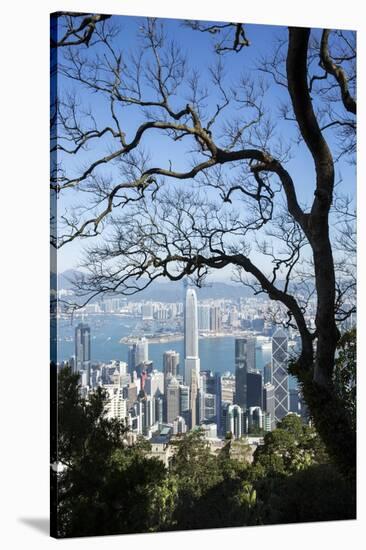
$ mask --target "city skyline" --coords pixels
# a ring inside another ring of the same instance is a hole
[[[51,477],[54,483],[53,531],[58,536],[185,529],[354,517],[356,458],[356,117],[356,32],[348,30],[113,15],[60,12],[51,15],[51,355],[53,419]]]
[[[292,389],[290,408],[288,381],[280,378],[278,369],[284,367],[287,350],[287,334],[283,329],[273,328],[271,366],[268,374],[268,365],[256,365],[257,333],[248,332],[248,336],[234,337],[234,355],[227,360],[234,375],[218,373],[213,365],[207,370],[201,368],[199,346],[199,310],[204,312],[201,322],[203,333],[218,326],[218,318],[221,331],[222,315],[221,307],[216,304],[212,307],[199,304],[195,289],[187,287],[183,312],[184,360],[173,347],[163,352],[160,371],[150,358],[148,337],[140,336],[129,345],[127,362],[112,360],[108,363],[86,362],[77,357],[83,352],[80,342],[81,335],[87,336],[89,359],[91,329],[84,320],[75,327],[75,359],[70,359],[76,371],[80,371],[82,388],[85,395],[99,385],[106,388],[110,402],[107,413],[109,418],[117,417],[125,420],[133,433],[139,433],[153,441],[159,433],[178,434],[199,426],[203,427],[207,437],[220,439],[230,432],[235,439],[254,433],[271,431],[289,411],[301,414],[299,390]],[[157,313],[152,302],[142,302],[140,312],[141,319],[150,325]],[[227,323],[245,323],[245,319],[241,319],[240,312],[233,315],[233,306],[229,304]],[[231,394],[227,390],[231,375]],[[216,321],[210,322],[212,310]],[[175,307],[176,313],[180,315],[180,307]]]

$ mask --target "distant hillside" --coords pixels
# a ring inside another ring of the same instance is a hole
[[[130,301],[136,301],[145,300],[171,302],[182,302],[184,298],[185,290],[183,282],[166,281],[160,280],[153,283],[146,289],[128,297]],[[220,298],[236,300],[242,297],[250,297],[254,295],[251,289],[241,284],[217,282],[212,282],[201,288],[195,288],[199,299],[203,300],[208,299],[218,299]],[[58,279],[58,289],[73,289],[72,281],[74,277],[81,273],[75,270],[67,270],[59,274]],[[51,288],[55,288],[56,275],[51,272]],[[278,288],[283,287],[284,281],[278,280],[277,283]],[[310,290],[304,286],[304,295]],[[120,293],[115,296],[122,296]],[[290,292],[292,290],[290,285]]]
[[[142,299],[156,301],[163,300],[166,302],[172,302],[183,301],[185,292],[185,288],[181,282],[166,282],[162,283],[154,283],[152,286],[130,298],[133,300],[140,300]],[[251,291],[243,285],[237,285],[218,282],[213,282],[202,288],[196,288],[198,298],[202,300],[207,299],[216,299],[220,298],[231,299],[238,299],[242,297],[247,297],[252,295]]]
[[[148,288],[128,298],[132,301],[146,300],[172,302],[177,302],[183,300],[185,288],[182,282],[167,281],[165,282],[155,282]],[[242,285],[219,282],[213,282],[202,288],[196,288],[197,294],[199,299],[215,299],[219,298],[232,299],[237,299],[241,297],[253,296],[251,290]],[[58,289],[72,289],[72,279],[79,272],[72,270],[68,270],[59,274],[58,281]],[[51,274],[53,281],[55,281],[55,274]]]

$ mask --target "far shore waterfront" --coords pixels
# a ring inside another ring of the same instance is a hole
[[[176,333],[172,334],[168,334],[152,336],[144,335],[149,344],[158,344],[163,343],[180,341],[184,339],[183,333]],[[233,331],[229,332],[205,333],[198,335],[199,340],[210,339],[224,338],[231,337],[248,336],[248,331]],[[134,336],[133,335],[122,337],[119,341],[119,343],[128,345],[134,343],[138,338],[138,336]]]

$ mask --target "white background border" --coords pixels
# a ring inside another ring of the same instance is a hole
[[[1,523],[0,538],[3,548],[47,548],[59,545],[69,548],[115,548],[127,545],[131,548],[183,548],[201,545],[214,548],[229,547],[262,549],[290,548],[298,550],[324,547],[343,550],[346,546],[361,547],[357,541],[365,534],[365,506],[362,492],[365,485],[364,462],[365,450],[364,423],[365,413],[364,400],[365,376],[361,373],[365,365],[362,340],[365,330],[365,260],[366,217],[365,160],[360,152],[358,161],[359,247],[359,397],[358,402],[359,424],[359,507],[357,521],[171,533],[164,534],[105,537],[59,541],[48,538],[45,530],[48,513],[49,398],[48,351],[48,205],[49,37],[49,15],[50,11],[65,10],[188,18],[275,24],[357,29],[359,61],[358,116],[359,125],[358,150],[365,153],[365,43],[366,17],[361,11],[362,2],[337,0],[273,1],[252,2],[227,0],[223,2],[185,0],[174,5],[160,0],[117,0],[25,2],[8,0],[1,7],[0,47],[1,57],[1,176],[1,287],[0,378],[1,430]],[[43,530],[29,524],[40,519]]]

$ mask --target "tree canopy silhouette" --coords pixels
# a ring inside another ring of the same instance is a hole
[[[236,277],[279,304],[287,314],[288,324],[297,327],[301,337],[301,352],[290,368],[298,378],[315,424],[328,449],[345,472],[355,470],[355,427],[348,407],[334,389],[335,353],[340,336],[339,323],[355,311],[354,272],[339,249],[340,231],[346,244],[354,243],[353,205],[335,194],[335,162],[342,158],[354,163],[356,116],[355,32],[290,28],[281,35],[270,54],[232,84],[227,81],[225,71],[227,56],[234,55],[238,76],[245,67],[245,51],[256,47],[255,38],[249,39],[250,30],[243,23],[216,24],[186,23],[186,32],[206,35],[208,53],[214,36],[216,59],[204,77],[188,65],[183,46],[170,39],[159,20],[149,19],[138,28],[140,48],[130,54],[122,36],[116,34],[116,17],[98,24],[92,23],[93,49],[84,43],[74,25],[66,32],[58,69],[65,89],[53,103],[51,190],[56,197],[78,190],[83,204],[59,214],[57,237],[52,240],[54,247],[62,247],[78,239],[88,241],[83,265],[86,273],[75,282],[78,293],[86,302],[103,293],[134,294],[160,278],[176,281],[189,276],[200,286],[210,272],[229,267],[235,269]],[[314,193],[310,204],[304,205],[299,198],[303,180],[291,172],[290,157],[297,153],[292,140],[284,138],[283,121],[297,133],[297,142],[306,152],[309,165],[306,181]],[[278,119],[274,118],[269,87],[275,85],[287,96]],[[98,117],[76,93],[78,89],[100,100],[104,114]],[[311,299],[316,300],[315,328],[308,325],[307,311]],[[176,160],[178,155],[189,158],[190,166]],[[267,258],[268,270],[257,258]],[[133,116],[125,126],[127,109]],[[165,138],[163,149],[157,136]],[[332,423],[323,421],[326,414]]]

